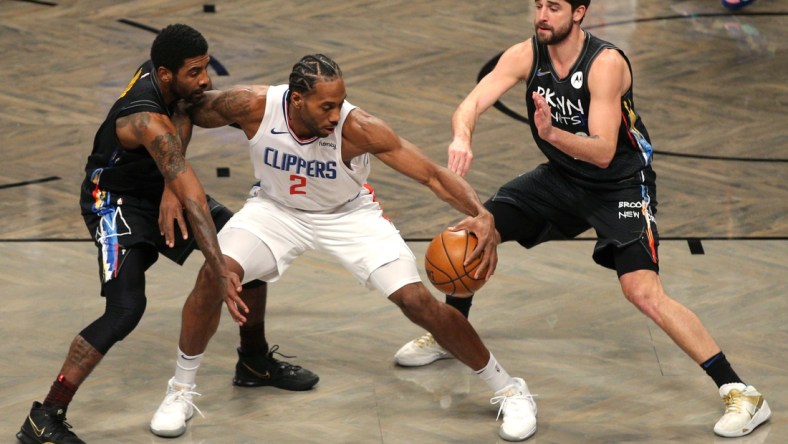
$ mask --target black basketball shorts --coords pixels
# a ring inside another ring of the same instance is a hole
[[[140,248],[146,252],[146,270],[157,261],[159,253],[180,265],[184,263],[190,254],[198,247],[195,237],[191,233],[185,241],[177,224],[175,226],[175,245],[171,248],[166,245],[158,227],[158,205],[152,205],[126,197],[120,199],[123,205],[102,208],[99,214],[83,214],[85,223],[99,250],[98,254],[99,270],[101,282],[107,282],[118,274],[122,266],[125,251],[131,248]],[[233,215],[231,211],[209,196],[206,196],[217,233]]]
[[[657,201],[653,171],[649,169],[631,179],[599,187],[582,186],[571,180],[548,163],[519,176],[502,186],[485,204],[495,217],[496,227],[504,241],[514,240],[527,248],[552,240],[571,239],[593,227],[598,238],[592,255],[595,262],[605,267],[616,270],[619,276],[632,271],[646,269],[658,272],[658,232],[655,218]]]

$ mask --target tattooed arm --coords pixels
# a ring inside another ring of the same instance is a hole
[[[267,85],[257,85],[255,86],[235,86],[225,90],[215,90],[205,92],[203,99],[197,104],[190,106],[187,110],[194,124],[206,128],[213,128],[233,124],[239,125],[249,140],[255,135],[264,115],[266,103]]]
[[[164,238],[166,244],[171,248],[175,246],[175,222],[179,226],[182,237],[184,240],[188,238],[188,228],[183,212],[183,206],[171,188],[165,184],[165,188],[163,192],[160,205],[158,223],[161,233]],[[185,102],[181,100],[171,118],[176,129],[181,141],[182,151],[185,155],[186,150],[192,134],[193,125],[188,115],[185,111]]]
[[[142,112],[119,118],[116,124],[118,138],[125,147],[145,146],[155,161],[165,180],[167,185],[178,198],[183,206],[191,223],[192,231],[200,249],[206,259],[207,264],[222,283],[224,288],[232,296],[239,284],[237,276],[230,275],[218,244],[215,227],[211,217],[203,188],[196,175],[184,156],[184,148],[175,125],[169,117],[161,114]]]

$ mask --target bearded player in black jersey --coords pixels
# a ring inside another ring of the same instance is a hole
[[[726,406],[725,413],[713,428],[719,436],[733,437],[746,435],[770,417],[770,409],[763,397],[755,388],[742,382],[697,316],[665,293],[658,274],[655,174],[651,166],[653,150],[646,128],[635,110],[632,89],[632,72],[629,61],[620,49],[591,35],[580,27],[591,0],[535,0],[535,36],[504,51],[493,71],[483,78],[456,110],[452,118],[453,140],[449,147],[448,167],[462,176],[467,173],[472,161],[471,138],[479,116],[519,82],[527,84],[526,102],[532,132],[537,145],[547,158],[547,162],[503,185],[485,205],[492,212],[502,241],[516,241],[527,248],[550,240],[572,238],[593,227],[598,238],[592,258],[599,264],[616,271],[625,297],[664,330],[716,383]],[[450,356],[431,336],[426,335],[404,345],[394,357],[398,364],[408,366],[424,365]],[[467,316],[472,300],[447,296],[445,301]]]
[[[98,247],[102,297],[106,298],[105,313],[76,335],[60,371],[43,403],[35,402],[17,437],[22,443],[83,443],[65,420],[66,411],[77,389],[113,345],[127,336],[138,324],[146,307],[145,272],[157,259],[160,252],[181,265],[196,247],[203,253],[216,294],[222,294],[228,304],[245,303],[250,309],[247,323],[241,330],[241,345],[234,383],[244,386],[270,385],[291,390],[305,390],[317,383],[318,377],[307,370],[274,359],[264,336],[265,283],[256,281],[239,295],[240,280],[227,267],[216,237],[218,231],[233,213],[208,197],[184,155],[192,130],[191,122],[180,110],[184,102],[197,102],[212,84],[207,70],[210,60],[207,43],[199,32],[187,25],[169,25],[158,34],[151,47],[151,59],[140,66],[97,132],[92,152],[87,161],[80,202],[86,224]],[[175,377],[169,382],[167,394],[170,408],[183,410],[191,418],[194,368],[201,356],[187,356],[180,353]],[[185,425],[162,424],[161,435],[176,436]],[[239,373],[238,367],[255,369]],[[264,378],[254,377],[255,373],[268,375]]]

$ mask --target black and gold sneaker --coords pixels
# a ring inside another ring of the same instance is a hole
[[[70,431],[72,426],[65,421],[66,408],[61,406],[45,407],[40,402],[34,402],[30,412],[20,430],[16,436],[19,441],[26,444],[38,444],[42,443],[63,444],[85,444],[85,442],[77,437],[74,433]]]
[[[246,387],[271,386],[292,391],[302,391],[309,390],[319,381],[319,377],[312,372],[299,366],[292,365],[286,362],[275,359],[272,354],[276,353],[285,357],[289,357],[277,352],[279,345],[274,345],[267,354],[247,354],[238,349],[238,360],[233,384],[237,386]]]

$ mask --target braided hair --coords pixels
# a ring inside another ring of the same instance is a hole
[[[315,84],[320,80],[333,80],[342,78],[342,72],[337,63],[327,56],[320,54],[305,55],[295,64],[289,77],[289,88],[291,92],[298,92],[305,95],[314,89]]]

